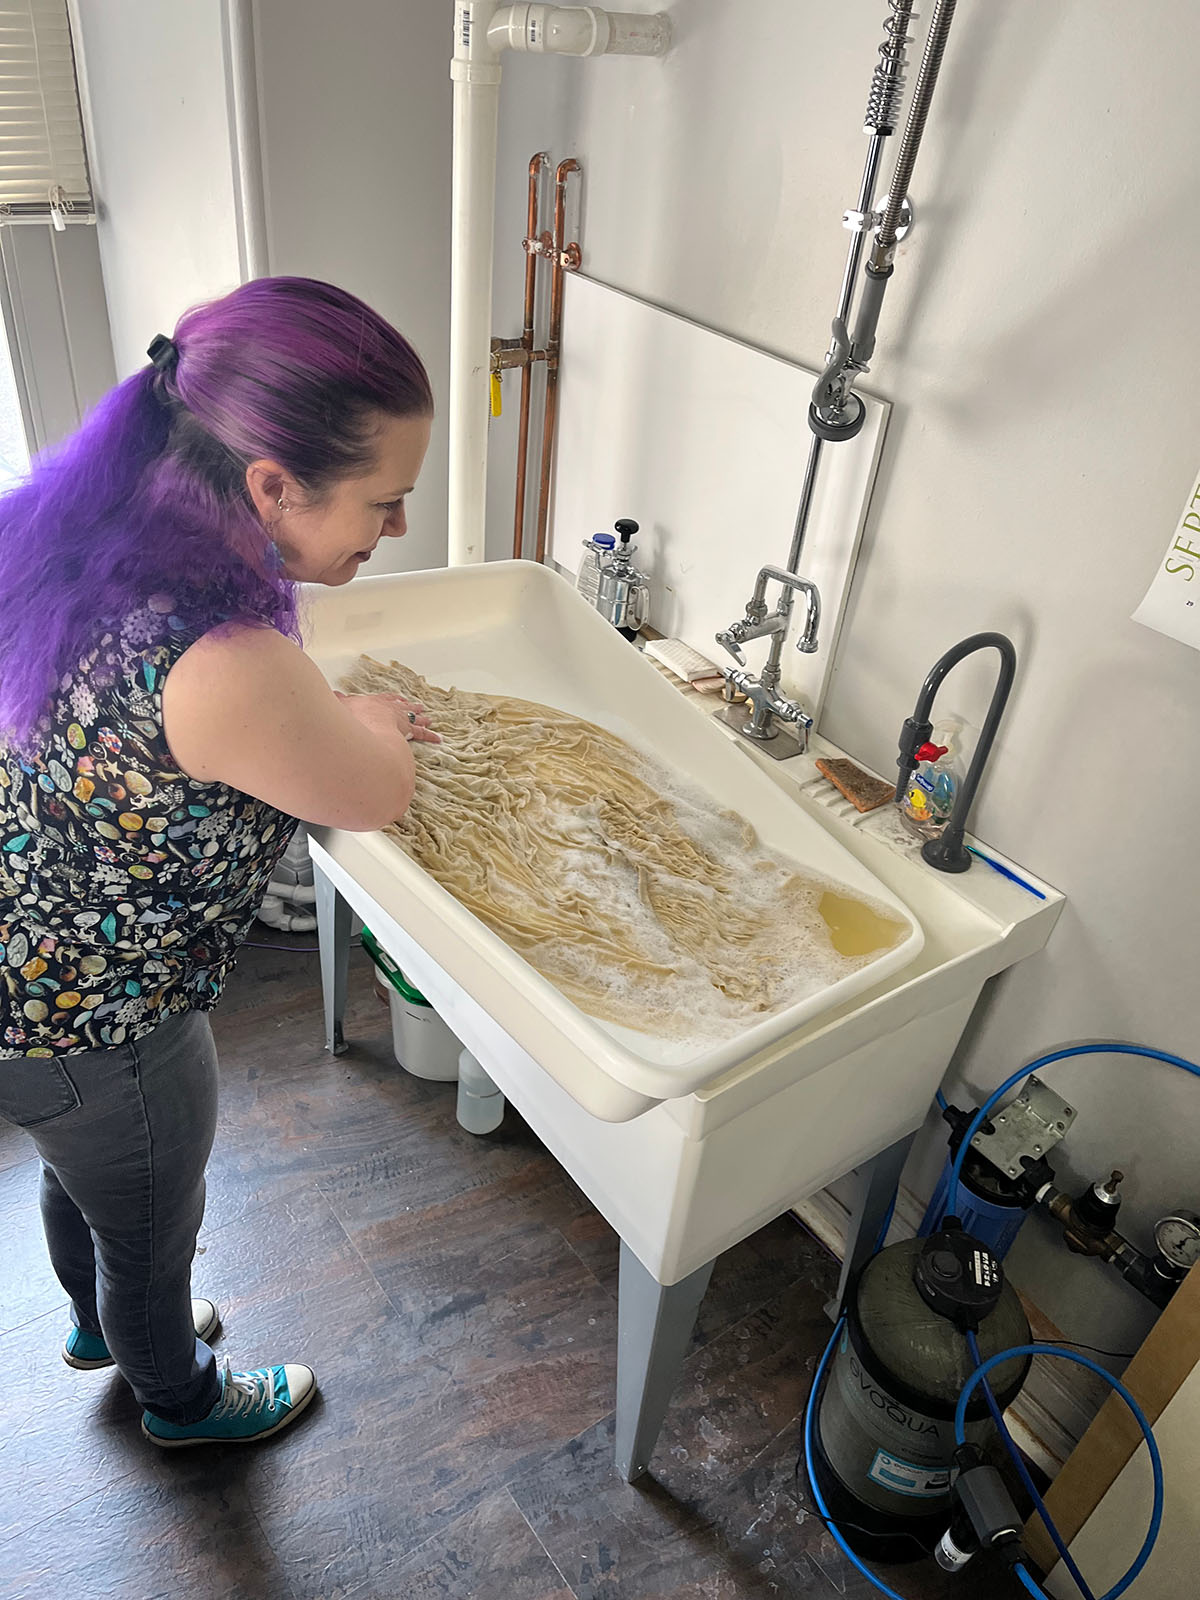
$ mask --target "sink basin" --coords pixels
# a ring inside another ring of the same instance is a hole
[[[624,1121],[656,1104],[705,1090],[749,1059],[786,1045],[790,1037],[917,960],[925,943],[922,929],[909,907],[821,823],[799,806],[724,733],[681,701],[674,688],[554,572],[533,563],[509,561],[411,574],[362,578],[341,589],[312,588],[305,595],[305,630],[309,652],[335,684],[361,653],[401,661],[437,684],[540,701],[594,721],[690,780],[721,806],[737,811],[752,823],[763,843],[825,880],[879,904],[902,923],[902,936],[868,963],[807,997],[711,1044],[658,1037],[598,1020],[581,1011],[384,835],[313,830],[329,859],[365,889],[413,945],[395,955],[420,961],[418,951],[477,1004],[578,1103],[601,1120]],[[854,936],[844,924],[834,937]]]

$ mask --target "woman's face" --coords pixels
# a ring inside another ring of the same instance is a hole
[[[338,586],[352,579],[383,537],[402,538],[407,530],[404,500],[415,484],[429,444],[431,421],[426,417],[381,418],[376,436],[374,462],[366,474],[339,480],[314,500],[276,463],[258,460],[247,469],[247,483],[257,510],[281,554],[287,575],[294,580]]]

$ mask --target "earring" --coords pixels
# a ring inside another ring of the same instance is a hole
[[[283,513],[291,508],[285,503],[282,493],[277,502],[278,509]]]

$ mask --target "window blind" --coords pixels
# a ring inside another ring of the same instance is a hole
[[[91,219],[93,206],[66,0],[0,0],[0,222],[45,219],[60,227],[65,220]]]

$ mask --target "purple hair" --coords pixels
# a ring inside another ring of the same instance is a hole
[[[254,459],[275,459],[315,497],[338,480],[371,470],[378,418],[429,415],[434,407],[428,377],[416,352],[385,320],[347,292],[311,279],[278,277],[255,280],[182,316],[174,336],[179,362],[163,371],[150,364],[110,391],[69,440],[37,459],[28,480],[0,499],[0,736],[27,747],[62,678],[96,641],[97,634],[161,591],[173,594],[189,633],[196,636],[226,620],[258,621],[298,638],[296,585],[281,572],[277,552],[248,495],[244,470]]]

